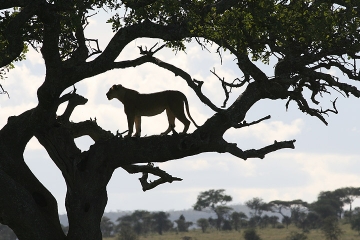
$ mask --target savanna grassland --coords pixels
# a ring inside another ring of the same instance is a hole
[[[178,233],[174,232],[167,232],[162,235],[157,234],[153,233],[146,236],[140,236],[138,240],[180,240],[187,239],[183,237],[191,237],[191,240],[244,240],[243,234],[243,230],[239,231],[223,231],[209,230],[205,233],[202,233],[201,230],[192,230],[188,232],[182,232]],[[271,227],[260,229],[256,229],[258,234],[262,240],[286,240],[286,237],[289,236],[292,231],[301,232],[301,230],[291,224],[288,229],[284,228],[283,229],[271,228]],[[340,238],[342,240],[359,240],[360,236],[357,232],[351,229],[350,224],[340,224],[341,228],[344,233]],[[324,240],[325,238],[321,230],[317,228],[316,230],[312,230],[307,234],[308,240]],[[117,240],[117,238],[104,238],[104,240]]]

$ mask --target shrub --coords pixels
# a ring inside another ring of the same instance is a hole
[[[261,240],[260,236],[257,234],[255,229],[248,229],[244,231],[243,235],[245,239],[246,240]]]
[[[306,240],[307,238],[306,234],[297,232],[295,232],[294,231],[290,233],[290,235],[286,237],[286,240]]]
[[[282,229],[286,227],[282,224],[279,224],[275,227],[278,229]]]

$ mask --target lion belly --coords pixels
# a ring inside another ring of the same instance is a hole
[[[138,109],[138,111],[136,115],[141,116],[152,116],[157,115],[161,113],[165,110],[165,107],[159,106],[157,106],[151,109],[145,109],[147,108],[141,109],[143,108]]]
[[[157,92],[159,93],[145,94],[140,94],[138,95],[136,103],[137,107],[137,114],[135,115],[146,116],[152,116],[157,115],[161,113],[166,109],[168,104],[167,103],[168,99],[167,98],[167,94],[164,92]]]

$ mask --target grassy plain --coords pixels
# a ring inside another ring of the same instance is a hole
[[[190,237],[194,240],[244,240],[243,235],[243,229],[239,232],[235,231],[220,231],[210,230],[206,233],[202,233],[201,230],[191,230],[191,231],[183,233],[168,232],[161,235],[155,234],[151,234],[146,237],[140,236],[139,240],[182,240],[186,236]],[[286,240],[286,237],[289,236],[291,231],[302,232],[294,226],[290,225],[288,229],[278,229],[269,227],[264,229],[257,229],[257,233],[259,234],[262,240]],[[351,230],[350,224],[340,224],[342,229],[344,233],[340,239],[343,240],[360,240],[360,235],[355,231]],[[309,240],[324,240],[325,238],[321,230],[311,230],[307,235]],[[116,240],[116,238],[106,238],[103,240]]]

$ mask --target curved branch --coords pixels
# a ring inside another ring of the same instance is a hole
[[[124,27],[120,29],[112,38],[107,46],[101,54],[96,58],[92,61],[85,63],[74,70],[79,77],[79,79],[87,78],[109,70],[109,64],[111,65],[119,55],[128,43],[138,38],[144,37],[153,38],[160,38],[165,41],[180,40],[187,36],[191,35],[190,34],[186,26],[173,24],[165,26],[160,25],[149,21],[145,21],[140,23]],[[76,83],[73,82],[68,84],[72,85]]]
[[[210,99],[205,96],[202,92],[201,89],[203,82],[196,80],[191,78],[190,74],[189,74],[183,70],[171,64],[164,62],[159,59],[154,57],[150,57],[150,62],[151,62],[158,66],[168,70],[174,73],[176,75],[174,76],[179,76],[183,78],[187,83],[195,92],[199,98],[203,103],[207,105],[213,110],[216,112],[220,112],[224,110],[217,107],[212,103]]]

